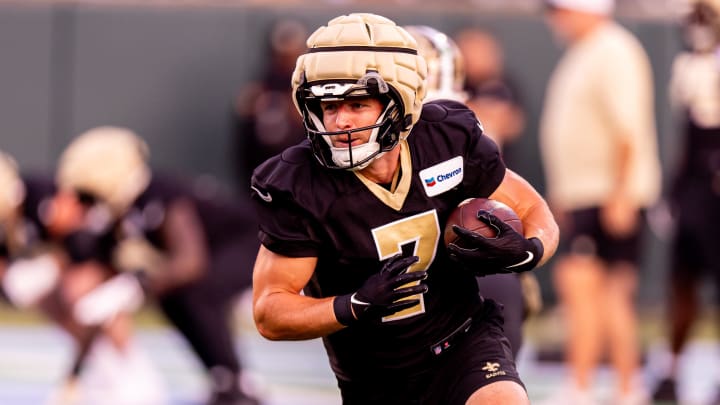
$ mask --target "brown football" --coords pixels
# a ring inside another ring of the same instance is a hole
[[[495,237],[496,233],[495,229],[487,225],[476,217],[479,210],[484,210],[489,211],[501,220],[507,223],[520,234],[523,234],[523,226],[521,220],[513,210],[505,204],[496,200],[484,198],[471,198],[460,203],[456,209],[452,212],[447,221],[444,231],[444,241],[446,246],[450,243],[456,242],[458,238],[457,234],[452,230],[452,225],[457,225],[478,233],[486,237]]]

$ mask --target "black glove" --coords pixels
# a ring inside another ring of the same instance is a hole
[[[527,239],[506,223],[488,211],[480,210],[477,215],[478,219],[499,231],[494,238],[488,238],[462,227],[453,226],[453,231],[459,236],[462,247],[454,243],[450,243],[447,248],[450,258],[460,263],[474,273],[479,276],[501,273],[523,272],[533,269],[543,256],[544,249],[541,241],[535,237]]]
[[[340,323],[346,326],[361,320],[379,319],[383,316],[387,316],[418,304],[418,299],[402,299],[418,294],[424,294],[428,288],[424,283],[401,288],[397,288],[403,285],[425,279],[427,279],[427,271],[419,271],[407,272],[407,268],[419,260],[418,256],[410,256],[404,257],[401,253],[386,260],[381,270],[368,278],[363,285],[354,293],[335,297],[333,305],[336,317]]]

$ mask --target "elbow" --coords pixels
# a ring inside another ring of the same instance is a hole
[[[544,252],[543,256],[539,264],[540,265],[544,264],[550,260],[555,254],[558,248],[560,231],[557,223],[551,216],[552,220],[547,223],[545,227],[541,229],[541,240],[543,244]]]
[[[281,334],[275,329],[271,323],[267,321],[264,317],[254,314],[255,325],[257,330],[260,335],[266,339],[273,341],[283,340]]]
[[[268,325],[260,321],[256,320],[255,322],[256,328],[259,334],[264,338],[273,341],[277,341],[282,340],[278,333],[273,333],[272,328]]]
[[[281,330],[273,320],[272,316],[269,315],[273,313],[268,307],[267,299],[260,298],[253,303],[253,317],[256,328],[260,335],[265,338],[272,341],[285,340],[285,338]]]

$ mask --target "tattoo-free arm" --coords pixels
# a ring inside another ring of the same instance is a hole
[[[344,328],[337,320],[333,308],[333,296],[319,299],[301,295],[302,290],[313,275],[317,261],[316,257],[295,258],[278,255],[261,245],[255,264],[253,275],[253,314],[256,326],[260,334],[269,340],[298,340],[311,339],[324,336]]]
[[[519,175],[508,168],[504,178],[500,185],[489,198],[503,202],[514,210],[520,218],[524,229],[524,236],[528,238],[537,237],[543,243],[544,253],[538,265],[542,265],[553,256],[557,248],[559,237],[559,231],[558,226],[546,202],[540,194],[536,191],[532,185]]]

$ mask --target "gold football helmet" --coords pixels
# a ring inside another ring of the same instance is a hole
[[[59,188],[88,194],[107,204],[115,214],[123,213],[147,186],[150,180],[151,174],[147,161],[149,154],[147,145],[138,135],[126,128],[104,126],[92,129],[76,137],[66,148],[60,157],[56,176],[56,180]]]
[[[325,167],[356,170],[365,167],[380,154],[395,147],[401,138],[406,137],[413,125],[419,118],[425,93],[426,64],[424,58],[418,55],[417,44],[410,34],[387,18],[372,14],[358,13],[337,17],[311,34],[307,41],[308,51],[299,57],[292,78],[294,101],[304,120],[306,132],[318,161]],[[387,106],[375,125],[346,131],[328,132],[324,127],[319,106],[322,100],[342,100],[346,98],[376,96]],[[351,132],[368,130],[373,129],[369,142],[362,145],[337,148],[331,146],[331,136],[350,136]]]
[[[467,97],[463,90],[465,79],[464,64],[463,57],[455,41],[450,37],[434,28],[427,26],[413,25],[404,27],[417,41],[419,54],[424,57],[427,63],[427,94],[426,101],[436,99],[449,99],[464,102]]]

